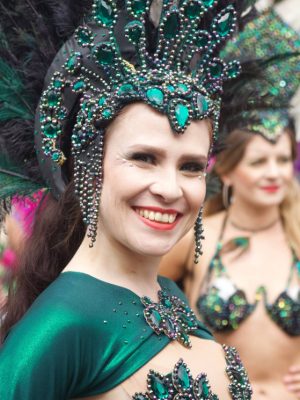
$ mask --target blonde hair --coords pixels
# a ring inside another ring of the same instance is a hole
[[[300,258],[300,185],[296,178],[294,177],[287,192],[286,197],[280,205],[280,213],[287,239],[299,258]],[[253,134],[249,134],[249,131],[239,130],[235,130],[229,134],[224,144],[225,146],[224,150],[217,155],[213,173],[220,177],[232,171],[239,163],[243,157],[248,144],[253,137]],[[221,192],[206,201],[204,211],[204,216],[212,215],[225,209]],[[287,129],[286,132],[290,135],[292,150],[292,157],[295,161],[297,153],[295,137],[291,131]]]

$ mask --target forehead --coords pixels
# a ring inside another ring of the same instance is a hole
[[[291,140],[288,133],[284,132],[278,139],[275,143],[271,142],[259,135],[254,135],[248,144],[245,151],[245,156],[265,156],[274,154],[287,153],[291,153],[292,149]]]
[[[146,104],[140,103],[134,103],[124,108],[121,113],[109,127],[107,131],[106,145],[108,149],[112,146],[119,146],[123,148],[141,144],[155,146],[165,149],[172,147],[176,147],[184,149],[196,151],[198,148],[201,153],[209,151],[211,131],[208,120],[197,121],[193,121],[187,128],[183,135],[173,132],[167,117]]]

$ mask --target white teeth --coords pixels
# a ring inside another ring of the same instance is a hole
[[[155,215],[155,221],[161,222],[162,220],[162,214],[160,212],[156,212]]]
[[[169,215],[164,213],[162,217],[162,222],[167,223],[169,222]]]
[[[144,209],[138,209],[137,211],[139,215],[143,217],[152,221],[155,221],[165,223],[172,223],[176,220],[177,214],[172,214],[157,212],[151,211]]]
[[[175,221],[176,217],[176,215],[172,214],[173,215],[169,215],[169,223],[173,223]]]
[[[152,211],[150,211],[148,218],[148,219],[153,221],[155,218],[155,213]]]

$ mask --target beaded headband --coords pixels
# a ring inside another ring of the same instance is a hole
[[[275,142],[278,138],[289,125],[290,118],[289,114],[290,102],[300,85],[300,36],[294,29],[284,22],[274,10],[267,10],[266,12],[250,22],[240,34],[225,47],[221,54],[225,59],[234,56],[242,63],[253,60],[263,60],[269,57],[274,57],[275,62],[266,63],[264,70],[264,79],[256,79],[256,81],[249,81],[241,91],[250,89],[253,98],[262,98],[265,106],[261,109],[250,110],[237,115],[234,127],[245,129],[252,132],[258,133],[271,142]]]

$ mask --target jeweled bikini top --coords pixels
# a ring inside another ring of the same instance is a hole
[[[225,247],[240,248],[246,248],[249,244],[249,238],[245,237],[238,237],[231,240],[227,243],[223,243],[222,240],[226,224],[227,216],[225,218],[215,253],[210,263],[202,288],[200,296],[197,301],[196,306],[204,322],[214,331],[228,331],[237,329],[244,320],[246,320],[255,309],[258,302],[263,298],[266,310],[271,319],[284,331],[289,335],[294,336],[300,336],[300,262],[293,250],[293,261],[285,290],[280,293],[273,304],[268,304],[266,288],[262,286],[257,289],[254,303],[249,303],[246,296],[245,292],[237,287],[232,281],[225,266],[222,261],[222,251]],[[295,277],[298,285],[292,287],[292,282]]]

